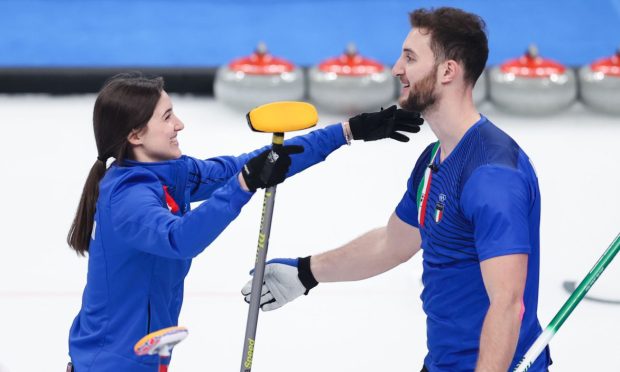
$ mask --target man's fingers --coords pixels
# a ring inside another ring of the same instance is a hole
[[[246,285],[242,288],[241,292],[243,296],[251,295],[252,284],[252,280],[251,280],[246,283]],[[266,285],[264,281],[262,287],[261,291],[261,295],[263,295],[269,291],[269,289]]]
[[[260,305],[261,307],[266,304],[276,301],[276,300],[271,292],[268,292],[261,296],[260,303]]]
[[[283,306],[281,303],[274,300],[274,301],[261,306],[261,309],[264,311],[271,311],[279,308]]]
[[[267,303],[269,303],[275,301],[275,299],[271,292],[270,292],[266,286],[263,286],[262,291],[263,292],[260,299],[260,304],[261,306]],[[251,293],[249,292],[245,295],[242,291],[242,294],[244,294],[244,301],[249,304],[251,300]]]
[[[241,291],[242,295],[246,296],[250,294],[251,292],[252,280],[249,280],[242,289]]]

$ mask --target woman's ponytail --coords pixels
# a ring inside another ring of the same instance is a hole
[[[80,255],[84,256],[88,250],[93,228],[96,205],[99,193],[99,183],[106,171],[106,163],[98,159],[92,166],[85,183],[78,207],[72,224],[68,234],[67,241],[69,245]]]

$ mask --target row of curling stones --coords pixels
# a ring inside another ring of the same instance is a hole
[[[473,91],[474,103],[479,104],[488,98],[501,109],[518,114],[535,115],[552,114],[568,107],[576,100],[578,93],[578,79],[581,89],[581,97],[585,104],[595,109],[614,114],[620,114],[620,51],[610,57],[598,60],[580,69],[577,77],[573,70],[555,61],[541,57],[535,45],[531,45],[523,56],[487,70],[479,78]],[[401,83],[391,76],[390,68],[376,61],[359,55],[354,45],[350,44],[341,56],[329,59],[310,69],[308,75],[308,97],[321,108],[336,113],[354,113],[372,110],[392,102],[400,95]],[[290,62],[270,55],[262,42],[252,55],[235,60],[218,70],[215,83],[215,94],[218,99],[229,105],[245,110],[273,101],[290,100],[302,100],[305,95],[303,70]]]
[[[544,115],[558,112],[568,107],[577,100],[579,92],[582,101],[588,106],[596,110],[611,114],[620,114],[620,49],[613,56],[597,60],[590,64],[580,68],[577,75],[573,69],[552,60],[541,57],[535,45],[530,45],[525,54],[517,59],[510,60],[489,70],[489,98],[494,104],[503,109],[510,112],[527,115]]]
[[[391,76],[390,68],[378,62],[360,55],[353,44],[349,44],[345,52],[340,56],[328,59],[308,70],[308,96],[318,106],[328,111],[339,113],[354,113],[370,110],[375,110],[379,107],[391,103],[395,98],[395,91],[400,85],[397,79]],[[216,74],[214,89],[216,98],[229,105],[246,111],[253,107],[274,101],[301,100],[305,97],[304,74],[301,69],[285,59],[272,56],[268,51],[264,43],[260,43],[254,52],[249,56],[237,59],[225,66],[220,67]]]

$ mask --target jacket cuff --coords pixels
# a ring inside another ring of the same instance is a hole
[[[305,295],[307,295],[312,288],[317,287],[318,283],[313,274],[311,270],[310,263],[311,256],[306,257],[298,259],[298,277],[306,289]]]

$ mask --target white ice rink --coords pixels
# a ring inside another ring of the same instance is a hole
[[[91,118],[95,95],[59,97],[37,96],[0,96],[1,139],[0,152],[0,195],[2,202],[0,245],[0,370],[14,372],[62,372],[68,360],[67,335],[73,319],[79,309],[88,259],[77,257],[64,242],[87,174],[96,157]],[[485,104],[479,109],[520,143],[536,164],[542,193],[541,270],[539,317],[544,328],[569,296],[562,288],[563,280],[581,280],[620,230],[620,119],[593,113],[578,105],[555,116],[530,118],[506,115]],[[417,257],[380,277],[356,283],[322,284],[309,295],[275,312],[260,314],[253,369],[257,372],[372,372],[419,371],[426,351],[424,318],[420,300],[421,257]],[[297,257],[333,248],[374,227],[384,224],[404,192],[407,178],[419,154],[435,137],[427,126],[407,144],[388,141],[343,146],[322,163],[279,186],[269,250],[269,257]],[[239,371],[248,308],[239,294],[254,261],[263,193],[257,193],[236,221],[195,260],[186,281],[186,296],[179,324],[189,328],[190,336],[176,348],[170,371]],[[553,371],[620,371],[620,306],[583,301],[551,342]],[[173,96],[174,109],[187,126],[178,138],[185,154],[201,157],[241,153],[269,143],[270,135],[252,133],[245,124],[244,113],[233,111],[210,99],[187,96]],[[592,295],[620,301],[620,263],[617,257],[591,291]],[[320,113],[319,127],[344,119]]]

